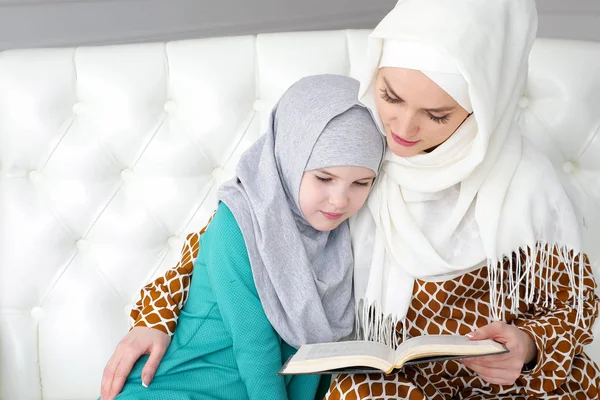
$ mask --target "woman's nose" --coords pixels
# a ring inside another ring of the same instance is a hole
[[[392,129],[393,133],[403,138],[409,138],[415,136],[419,131],[419,126],[416,120],[415,115],[408,112],[404,112],[397,116],[394,122],[390,127]]]

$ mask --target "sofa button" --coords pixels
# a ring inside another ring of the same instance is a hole
[[[519,107],[523,109],[528,107],[530,103],[529,99],[528,98],[523,96],[523,97],[520,98],[518,102]]]
[[[43,311],[42,307],[38,306],[31,308],[31,312],[30,312],[33,319],[39,321],[43,316]]]
[[[213,179],[217,182],[220,182],[223,177],[224,171],[221,167],[217,167],[213,169],[212,174]]]
[[[562,168],[565,173],[570,174],[575,170],[575,165],[573,162],[569,161],[568,161],[563,164]]]
[[[76,248],[81,251],[83,251],[89,248],[89,242],[85,239],[83,238],[79,238],[75,243]]]
[[[41,174],[40,172],[36,170],[31,170],[28,175],[30,180],[35,183],[36,182],[38,182],[41,178]]]
[[[174,235],[168,238],[167,243],[171,248],[175,249],[179,249],[180,247],[179,242],[180,242],[178,237]]]
[[[263,101],[259,99],[258,99],[254,101],[253,105],[253,109],[258,112],[260,112],[264,110],[265,109],[265,105]]]
[[[121,171],[121,178],[125,181],[131,180],[133,173],[130,169],[126,168]]]
[[[84,107],[82,103],[78,102],[76,102],[72,107],[72,111],[74,115],[78,116],[83,114],[84,112]]]
[[[170,100],[164,103],[164,110],[168,113],[173,113],[177,110],[177,106],[175,102],[176,101]]]

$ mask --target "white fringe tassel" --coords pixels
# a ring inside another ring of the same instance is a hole
[[[519,306],[522,301],[529,305],[537,304],[548,309],[555,309],[556,287],[552,279],[558,268],[564,268],[568,274],[572,300],[571,307],[576,310],[576,324],[582,322],[585,328],[586,322],[582,319],[584,303],[584,277],[585,259],[583,253],[576,253],[563,246],[540,243],[534,246],[528,246],[501,260],[488,259],[487,264],[492,318],[497,321],[502,320],[506,311],[519,316]],[[355,331],[358,339],[378,342],[394,348],[407,339],[406,319],[396,319],[389,315],[385,318],[381,305],[376,303],[368,303],[361,298],[356,305]],[[524,286],[523,299],[519,289]],[[558,257],[558,262],[552,262],[552,257]],[[536,285],[536,279],[541,280],[541,284]],[[402,323],[401,333],[399,329],[398,323]]]
[[[376,304],[368,304],[361,298],[357,303],[356,309],[355,328],[356,335],[358,340],[366,340],[381,343],[395,349],[399,344],[407,339],[405,325],[405,321],[392,318],[390,315],[384,318],[384,314],[380,306]],[[402,321],[402,328],[400,333],[398,325]],[[402,334],[402,340],[400,340],[400,334]]]

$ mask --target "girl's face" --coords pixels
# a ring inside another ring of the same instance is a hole
[[[432,150],[447,140],[469,115],[451,96],[420,71],[402,68],[386,67],[379,69],[376,79],[375,92],[375,100],[377,109],[384,127],[388,146],[393,153],[401,157],[410,157],[426,151]]]
[[[299,200],[300,208],[307,222],[316,230],[325,232],[333,230],[353,215],[364,205],[376,175],[374,171],[364,167],[352,166],[338,166],[304,172],[300,185]]]

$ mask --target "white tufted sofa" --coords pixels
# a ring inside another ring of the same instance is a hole
[[[289,85],[304,75],[328,72],[355,76],[363,58],[368,31],[354,30],[275,34],[108,47],[8,51],[0,54],[0,399],[14,400],[55,399],[92,399],[98,395],[101,372],[115,345],[129,328],[127,314],[141,286],[175,264],[186,233],[201,228],[216,205],[215,195],[218,184],[231,174],[240,153],[260,135],[270,108]],[[538,40],[532,53],[529,85],[521,100],[521,122],[526,131],[546,151],[582,206],[587,226],[587,251],[596,260],[600,255],[600,43],[547,40]],[[596,360],[600,360],[600,350],[589,348]]]

